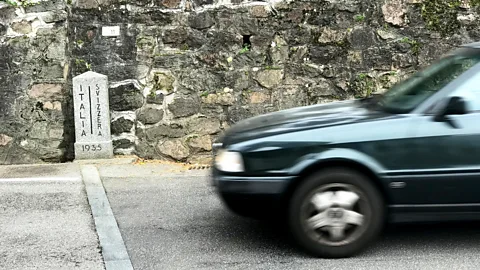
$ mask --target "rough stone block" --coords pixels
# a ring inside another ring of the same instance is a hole
[[[174,91],[174,84],[176,80],[174,76],[173,76],[171,72],[163,70],[156,70],[154,69],[149,73],[148,78],[150,84],[152,84],[152,89],[150,94],[154,95],[152,93],[156,94],[156,91],[164,91],[168,93],[170,93]],[[162,98],[163,100],[163,96],[162,94]]]
[[[255,17],[260,18],[265,18],[269,17],[270,12],[269,11],[265,5],[257,5],[259,6],[254,6],[250,8],[250,14]]]
[[[233,105],[235,101],[235,97],[231,94],[233,93],[221,93],[217,94],[209,94],[206,96],[202,97],[202,101],[207,104],[229,105]]]
[[[189,29],[187,37],[185,41],[185,45],[181,45],[183,46],[179,48],[183,50],[184,50],[201,48],[205,43],[206,45],[206,39],[205,35],[201,31],[193,29]]]
[[[325,46],[311,46],[309,54],[312,62],[319,64],[335,64],[337,60],[345,54],[345,52],[340,48],[336,46],[332,46],[329,45]]]
[[[174,123],[169,125],[165,124],[160,125],[148,128],[147,127],[144,131],[147,141],[155,141],[159,139],[157,138],[164,137],[170,137],[172,138],[181,137],[187,134],[187,131],[183,126],[176,123]],[[139,133],[137,136],[141,137]],[[140,130],[137,130],[137,134]]]
[[[32,77],[36,80],[56,80],[54,81],[64,80],[64,67],[63,67],[61,62],[57,61],[41,61],[34,66],[25,67],[25,71],[32,72]]]
[[[190,0],[197,6],[210,5],[214,3],[214,0]]]
[[[200,108],[200,104],[199,100],[195,96],[189,97],[176,96],[171,104],[168,104],[168,108],[171,113],[172,113],[174,117],[178,118],[179,117],[184,117],[193,115],[199,112]]]
[[[51,0],[47,1],[41,1],[37,2],[33,5],[29,5],[25,7],[24,8],[26,13],[36,13],[49,11],[53,11],[64,10],[66,7],[66,2],[68,1],[60,0]]]
[[[160,158],[161,156],[157,153],[155,145],[152,145],[148,142],[144,140],[139,140],[139,142],[135,144],[135,148],[134,153],[135,154],[140,157],[148,159]]]
[[[189,155],[190,153],[188,147],[185,146],[182,139],[172,139],[174,140],[169,140],[161,142],[157,145],[157,148],[159,152],[169,157],[179,161],[185,160]]]
[[[214,93],[217,89],[222,89],[227,86],[221,75],[217,72],[212,71],[208,69],[195,68],[190,70],[184,70],[179,74],[178,79],[179,84],[187,89],[191,90],[197,93],[203,93],[206,91],[210,93]]]
[[[11,28],[12,26],[12,30],[20,34],[27,34],[31,33],[33,29],[31,24],[29,21],[23,20],[21,21],[12,23]]]
[[[85,9],[97,9],[103,1],[101,0],[76,0],[75,5],[76,8]]]
[[[184,43],[186,40],[188,32],[187,28],[183,27],[175,27],[177,28],[170,29],[166,29],[163,34],[162,39],[163,43],[168,44],[180,45]]]
[[[1,8],[0,9],[0,21],[6,23],[8,23],[13,19],[17,17],[15,10],[16,11],[15,7],[9,6],[7,6],[8,4],[0,2],[0,5],[3,4],[5,5]]]
[[[112,134],[116,134],[116,135],[127,132],[131,132],[134,125],[134,122],[131,120],[124,117],[121,117],[111,122],[111,130]]]
[[[180,8],[181,0],[160,0],[160,4],[164,7],[172,9]]]
[[[217,117],[222,118],[222,117],[224,113],[224,106],[219,104],[210,104],[202,103],[201,109],[200,113],[208,117]]]
[[[194,118],[188,121],[188,130],[191,134],[192,133],[203,135],[214,134],[220,132],[220,122],[219,120],[215,118],[210,118],[201,117],[197,118]]]
[[[39,139],[47,139],[50,137],[49,134],[49,126],[47,122],[45,121],[39,121],[34,123],[33,124],[28,135],[30,138]]]
[[[32,98],[42,101],[46,102],[49,101],[61,100],[64,98],[63,89],[63,85],[61,84],[45,84],[41,83],[43,84],[36,84],[32,86],[28,92],[28,95]]]
[[[7,26],[4,24],[0,23],[0,36],[2,36],[6,34],[7,30]]]
[[[158,90],[156,91],[152,90],[151,91],[147,96],[147,103],[154,104],[162,105],[164,101],[164,94],[162,93]],[[156,92],[158,91],[158,93]]]
[[[212,155],[210,154],[195,154],[188,158],[188,162],[192,164],[211,165],[213,161]]]
[[[109,100],[111,109],[117,111],[128,111],[135,110],[143,106],[144,99],[141,87],[137,81],[133,80],[127,80],[111,85],[109,91]]]
[[[249,101],[252,104],[259,104],[263,103],[270,102],[270,96],[264,93],[258,92],[254,92],[250,94]]]
[[[56,139],[62,139],[64,135],[64,129],[62,128],[51,128],[50,130],[49,128],[48,134],[49,138]]]
[[[406,53],[408,54],[397,54],[393,56],[393,64],[394,68],[405,68],[413,66],[416,62],[416,60],[413,56],[413,55]]]
[[[131,140],[123,138],[119,139],[113,140],[113,145],[114,149],[123,149],[130,148],[134,146],[134,142],[131,141]]]
[[[62,10],[57,10],[53,11],[50,11],[45,13],[41,15],[42,20],[46,23],[51,23],[64,21],[67,19],[68,15],[66,11]]]
[[[0,146],[5,146],[10,143],[13,139],[13,138],[5,134],[0,134]]]
[[[62,103],[58,101],[55,101],[51,103],[50,102],[46,102],[44,105],[45,110],[46,109],[55,110],[61,112],[62,112]]]
[[[272,69],[268,70],[263,70],[258,72],[255,77],[255,80],[262,86],[270,89],[280,84],[283,79],[284,75],[284,70],[282,69]]]
[[[407,11],[406,4],[405,0],[387,0],[383,6],[382,7],[382,11],[384,18],[385,21],[394,25],[399,26],[403,26],[405,23],[405,19],[404,17]]]
[[[322,44],[338,43],[343,41],[346,37],[347,32],[344,29],[336,30],[329,28],[323,28],[321,32],[320,36],[318,40],[319,43]]]
[[[364,27],[356,27],[351,31],[349,36],[348,38],[350,43],[354,49],[366,49],[375,46],[377,43],[377,39],[375,34],[371,29]]]
[[[200,13],[193,13],[189,14],[188,22],[190,27],[200,30],[206,29],[211,27],[215,24],[215,20],[213,16],[207,11]]]
[[[189,138],[187,140],[189,147],[195,150],[206,151],[211,151],[212,149],[212,143],[211,139],[209,135],[206,135],[204,136],[195,137]]]
[[[146,105],[139,110],[137,114],[137,120],[143,123],[144,124],[154,124],[160,122],[163,118],[164,114],[163,110],[151,105]]]
[[[362,57],[364,66],[367,66],[372,68],[376,70],[384,70],[386,71],[391,70],[392,66],[392,53],[389,49],[385,48],[369,48],[371,49],[363,50]]]

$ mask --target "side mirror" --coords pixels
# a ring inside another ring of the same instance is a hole
[[[452,97],[449,101],[447,105],[444,110],[443,115],[459,115],[466,114],[467,112],[466,103],[464,99],[460,97]]]
[[[465,101],[462,97],[455,96],[450,98],[447,104],[442,111],[439,112],[435,117],[435,121],[440,122],[446,122],[451,125],[451,126],[456,128],[456,126],[454,122],[447,116],[452,115],[462,115],[467,113],[467,104]]]

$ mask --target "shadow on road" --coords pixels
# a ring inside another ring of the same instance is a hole
[[[476,250],[480,241],[480,222],[456,222],[452,223],[416,224],[388,225],[381,237],[369,248],[357,257],[375,257],[382,256],[386,253],[397,252],[398,255],[408,255],[428,252],[432,253],[443,252],[458,252],[462,250],[471,251]],[[301,257],[305,258],[309,256],[303,253],[290,238],[288,230],[284,224],[276,223],[272,221],[261,221],[245,218],[232,214],[225,210],[221,210],[217,215],[222,215],[220,227],[222,235],[216,235],[223,239],[225,245],[229,245],[242,249],[246,247],[253,252],[265,253],[271,255],[273,250],[280,255],[290,254],[290,256]],[[225,229],[225,226],[232,229]]]

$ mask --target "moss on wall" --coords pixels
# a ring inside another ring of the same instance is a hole
[[[460,25],[457,19],[458,11],[459,8],[462,3],[460,0],[424,0],[422,4],[421,14],[426,23],[428,30],[436,31],[442,34],[442,36],[450,35],[451,34],[460,27]],[[478,0],[473,0],[476,1],[480,1]]]

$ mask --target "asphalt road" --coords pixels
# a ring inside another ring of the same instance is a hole
[[[309,257],[288,240],[281,226],[247,219],[236,216],[226,210],[209,185],[206,171],[168,172],[161,173],[153,170],[130,167],[123,167],[123,171],[113,167],[100,171],[107,194],[135,269],[480,269],[480,223],[462,223],[435,225],[397,226],[388,228],[383,237],[373,246],[355,258],[335,260],[318,259]],[[128,170],[134,171],[137,176],[129,175]]]

